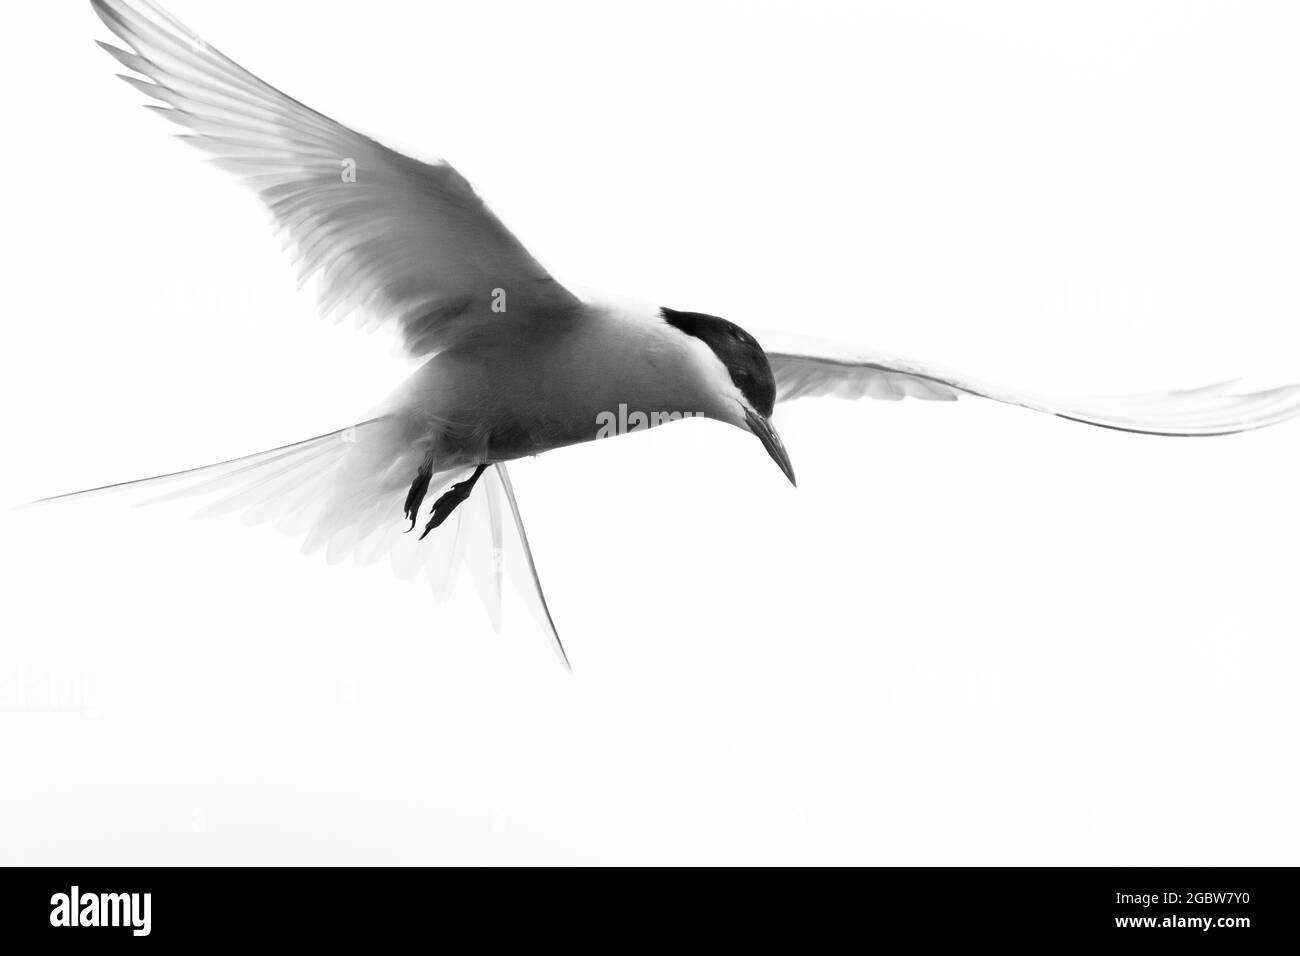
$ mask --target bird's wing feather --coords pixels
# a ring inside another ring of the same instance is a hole
[[[187,130],[182,137],[209,154],[218,165],[236,175],[260,196],[295,249],[300,280],[317,277],[322,308],[329,315],[355,314],[362,324],[395,323],[407,351],[417,357],[444,347],[489,312],[497,288],[505,291],[512,314],[546,316],[570,311],[579,301],[544,270],[487,207],[461,175],[446,162],[423,163],[396,152],[320,114],[258,79],[202,40],[150,0],[91,0],[94,10],[131,51],[100,44],[134,75],[122,78],[163,104],[154,108]]]
[[[897,400],[907,397],[952,401],[964,394],[987,398],[1094,425],[1127,431],[1177,436],[1205,436],[1235,433],[1279,423],[1300,414],[1300,384],[1253,391],[1239,389],[1234,381],[1186,390],[1074,400],[1058,400],[987,384],[967,376],[893,356],[802,337],[767,334],[761,337],[776,381],[778,402],[808,396]]]

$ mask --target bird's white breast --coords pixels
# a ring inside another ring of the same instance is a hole
[[[608,435],[608,422],[645,421],[648,425],[681,417],[703,416],[735,422],[737,413],[727,372],[705,344],[662,322],[657,309],[585,304],[581,312],[571,316],[532,319],[505,317],[482,318],[483,328],[463,343],[437,354],[421,367],[394,400],[396,412],[411,420],[413,439],[429,442],[440,469],[480,461],[505,461]]]

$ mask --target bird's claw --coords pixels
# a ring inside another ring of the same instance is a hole
[[[435,501],[431,517],[420,537],[421,540],[446,520],[459,504],[463,502],[468,496],[468,492],[461,492],[461,483],[456,483],[450,490]]]
[[[454,511],[459,505],[469,497],[475,484],[487,465],[479,465],[470,477],[454,484],[434,502],[432,514],[428,524],[422,533],[419,540],[423,540],[431,531],[441,525]],[[429,482],[425,480],[425,491]]]
[[[422,463],[415,479],[409,491],[404,504],[404,515],[412,523],[406,531],[408,534],[415,526],[419,511],[429,486],[432,474],[432,461],[431,456],[427,456]]]

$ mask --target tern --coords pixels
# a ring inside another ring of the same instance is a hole
[[[411,159],[303,105],[242,68],[149,0],[91,0],[94,10],[127,48],[100,43],[129,73],[121,78],[152,99],[151,108],[183,127],[183,137],[256,192],[293,249],[300,280],[316,280],[322,312],[392,328],[407,355],[424,363],[366,419],[334,432],[227,462],[97,489],[177,484],[171,495],[210,495],[202,514],[235,510],[303,537],[305,550],[324,548],[329,560],[389,558],[400,575],[424,569],[441,595],[461,562],[467,563],[496,620],[504,559],[513,555],[516,582],[567,664],[535,567],[507,469],[511,461],[604,436],[611,416],[646,427],[700,415],[752,433],[793,485],[795,470],[771,420],[776,403],[807,396],[946,400],[979,396],[1106,428],[1171,436],[1221,435],[1277,423],[1300,413],[1300,385],[1245,392],[1230,383],[1189,390],[1085,402],[1051,401],[889,355],[807,339],[755,335],[723,318],[696,312],[591,302],[566,289],[532,256],[449,163]]]

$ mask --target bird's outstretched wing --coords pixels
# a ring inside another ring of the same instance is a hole
[[[425,164],[393,151],[294,100],[240,67],[149,0],[90,0],[97,13],[132,52],[100,44],[134,75],[121,77],[164,105],[152,107],[187,130],[184,137],[257,192],[295,249],[300,279],[319,277],[321,305],[326,314],[355,314],[363,324],[395,323],[408,353],[418,357],[444,347],[489,312],[497,288],[505,291],[511,314],[546,317],[565,313],[579,301],[544,270],[485,205],[458,171],[444,162]]]
[[[1119,430],[1171,436],[1204,436],[1229,434],[1276,424],[1300,414],[1300,385],[1288,385],[1260,391],[1242,391],[1232,381],[1193,389],[1070,401],[1058,401],[987,384],[970,377],[888,355],[805,338],[778,335],[760,335],[776,381],[778,402],[808,396],[897,400],[908,397],[952,402],[965,393],[1053,414],[1067,419]]]

